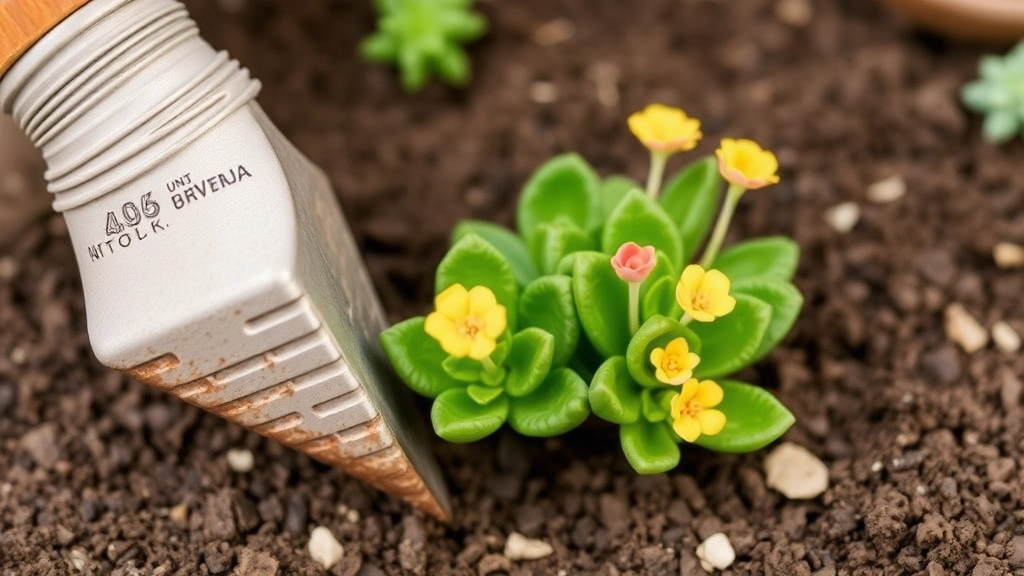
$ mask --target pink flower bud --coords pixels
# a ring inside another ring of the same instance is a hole
[[[656,263],[655,247],[651,246],[642,247],[633,242],[626,242],[620,246],[615,255],[610,261],[618,277],[624,281],[632,283],[644,282]]]

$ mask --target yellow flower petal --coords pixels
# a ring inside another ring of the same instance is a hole
[[[699,288],[705,276],[705,271],[700,265],[694,264],[690,264],[683,270],[678,284],[691,293],[696,292]]]
[[[438,312],[454,320],[464,317],[469,312],[469,295],[466,289],[460,284],[453,284],[440,293],[435,298],[435,307]]]
[[[672,412],[675,413],[685,408],[685,404],[694,398],[699,388],[698,380],[691,378],[684,383],[680,392],[673,400],[672,407]]]
[[[681,109],[658,104],[651,104],[642,110],[629,116],[627,123],[632,133],[649,149],[655,152],[670,154],[675,152],[689,150],[695,147],[701,138],[700,123],[697,119],[691,118]]]
[[[490,289],[484,286],[475,286],[468,291],[468,314],[480,318],[484,318],[491,309],[497,305],[496,297]]]
[[[691,373],[694,368],[695,368],[699,365],[700,361],[700,357],[695,353],[689,352],[687,355],[687,365],[690,369]]]
[[[447,338],[456,335],[455,321],[440,312],[433,312],[428,315],[425,320],[424,329],[427,334],[440,342]]]
[[[683,416],[673,421],[673,429],[679,437],[688,442],[694,442],[701,435],[702,427],[697,418],[687,416]]]
[[[656,367],[660,368],[665,352],[665,350],[661,348],[656,348],[651,351],[649,358],[652,364]]]
[[[724,413],[718,410],[712,409],[707,409],[701,411],[696,417],[701,433],[710,436],[718,434],[724,427],[726,423],[726,417]]]
[[[677,337],[668,343],[665,350],[666,353],[672,355],[685,356],[689,351],[688,341],[681,337]]]
[[[503,334],[507,326],[507,315],[505,307],[497,304],[489,310],[483,318],[484,322],[483,334],[490,339],[497,339]]]
[[[482,360],[490,355],[496,349],[496,343],[494,339],[477,337],[471,340],[469,339],[465,339],[467,343],[469,343],[467,355],[474,360]]]
[[[698,403],[704,408],[710,408],[718,405],[722,400],[724,396],[724,391],[717,383],[711,380],[704,380],[699,383],[695,398]]]

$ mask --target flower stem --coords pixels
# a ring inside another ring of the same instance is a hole
[[[686,326],[687,325],[693,320],[692,316],[689,315],[689,313],[684,312],[679,321],[682,326]]]
[[[639,308],[639,300],[640,282],[629,282],[629,323],[631,335],[636,333],[639,328],[640,313]]]
[[[731,184],[728,189],[727,195],[710,240],[705,250],[700,264],[702,268],[707,269],[713,264],[724,239],[736,207],[745,190],[742,186]]]
[[[481,362],[485,371],[490,374],[496,374],[500,369],[491,358],[489,355],[481,360]]]
[[[646,191],[649,197],[653,199],[657,199],[659,195],[663,176],[669,154],[663,152],[651,151],[651,164],[646,187]]]

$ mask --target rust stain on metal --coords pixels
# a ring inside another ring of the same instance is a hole
[[[209,411],[222,417],[233,421],[243,414],[247,416],[244,420],[251,422],[267,419],[261,416],[263,409],[269,404],[279,399],[293,396],[295,392],[293,382],[289,380],[283,383],[257,392],[244,397],[215,406],[210,406]]]
[[[166,373],[177,368],[180,364],[179,358],[173,354],[166,354],[159,357],[134,367],[123,370],[121,371],[131,378],[162,390],[166,390],[173,387],[176,384],[166,382],[163,376]]]
[[[403,500],[433,516],[443,522],[449,522],[449,516],[427,486],[399,446],[395,444],[378,451],[359,458],[352,458],[345,455],[344,444],[353,441],[335,434],[331,434],[297,448],[320,462],[339,469],[345,473]],[[381,433],[379,427],[383,425],[378,418],[368,422],[364,426],[376,425],[377,430],[368,436],[380,437]]]
[[[207,409],[210,407],[193,397],[200,396],[222,389],[223,385],[210,376],[207,376],[174,388],[169,392],[179,398],[191,404]]]
[[[322,435],[302,428],[303,418],[301,414],[294,412],[284,416],[252,428],[257,433],[293,448],[318,438]]]

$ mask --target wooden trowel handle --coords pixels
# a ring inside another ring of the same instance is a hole
[[[22,54],[51,29],[65,18],[87,2],[89,0],[0,0],[0,77],[4,74]]]

